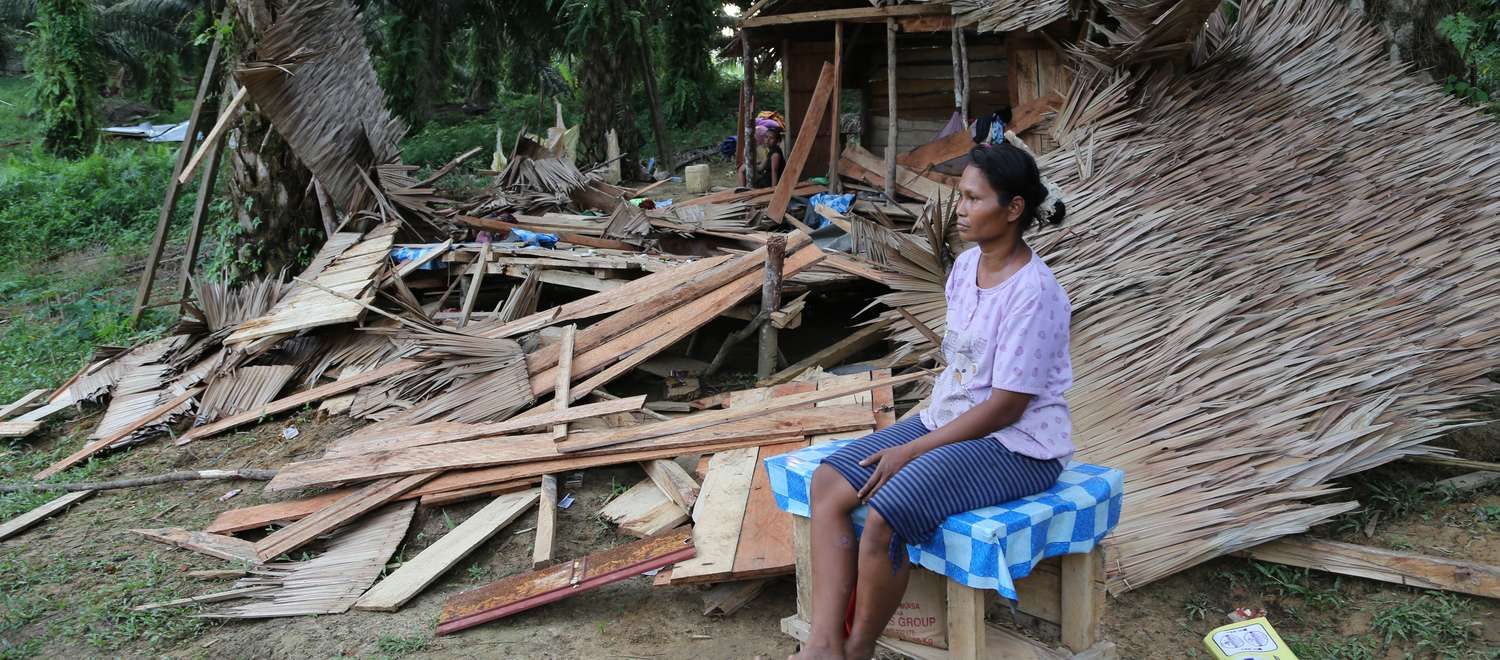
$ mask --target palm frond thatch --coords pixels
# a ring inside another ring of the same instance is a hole
[[[1493,218],[1500,209],[1500,126],[1387,60],[1380,34],[1339,5],[1302,0],[1247,3],[1235,24],[1215,23],[1193,71],[1144,73],[1133,78],[1135,106],[1113,134],[1087,136],[1087,122],[1059,121],[1063,148],[1042,157],[1042,167],[1067,193],[1071,229],[1035,240],[1075,302],[1073,354],[1078,380],[1070,393],[1080,460],[1120,467],[1128,476],[1123,520],[1111,537],[1110,588],[1125,591],[1223,554],[1309,528],[1349,506],[1311,502],[1332,491],[1329,481],[1409,455],[1433,451],[1426,443],[1468,420],[1464,408],[1497,388],[1485,375],[1500,364],[1500,277]],[[1121,117],[1117,95],[1099,92],[1128,74],[1113,71],[1079,77],[1075,113]]]

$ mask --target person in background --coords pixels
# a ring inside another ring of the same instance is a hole
[[[781,145],[784,132],[782,126],[773,119],[762,118],[756,120],[755,136],[757,144],[761,151],[752,185],[757,188],[773,187],[777,185],[785,166],[785,158]]]

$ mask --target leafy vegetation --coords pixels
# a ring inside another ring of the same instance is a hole
[[[1437,31],[1454,45],[1466,69],[1463,75],[1448,75],[1443,87],[1449,92],[1471,103],[1485,107],[1492,112],[1500,113],[1500,75],[1500,0],[1465,0],[1458,12],[1444,17],[1437,25]]]
[[[97,106],[103,78],[95,36],[96,10],[91,0],[38,0],[33,38],[27,43],[27,66],[36,80],[36,105],[41,110],[45,148],[58,156],[75,157],[89,153],[97,140],[97,130],[100,123]]]

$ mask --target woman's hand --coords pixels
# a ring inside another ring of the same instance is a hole
[[[867,501],[872,496],[901,469],[917,455],[912,442],[878,451],[861,461],[861,466],[876,465],[875,471],[859,491],[857,497],[862,501]]]

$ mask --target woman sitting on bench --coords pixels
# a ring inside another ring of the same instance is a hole
[[[815,472],[811,486],[813,619],[809,638],[795,658],[871,658],[877,640],[899,604],[911,571],[904,546],[926,542],[947,516],[1018,499],[1051,488],[1072,451],[1068,405],[1063,396],[1072,381],[1068,344],[1071,303],[1049,268],[1021,238],[1035,224],[1061,224],[1065,209],[1043,183],[1033,156],[1010,143],[976,146],[961,181],[957,212],[960,237],[979,244],[958,257],[946,283],[947,325],[942,353],[947,365],[934,386],[930,407],[921,414],[853,442],[829,456]],[[869,504],[868,519],[858,542],[848,514],[862,504]],[[851,632],[845,639],[845,612],[855,592]]]

